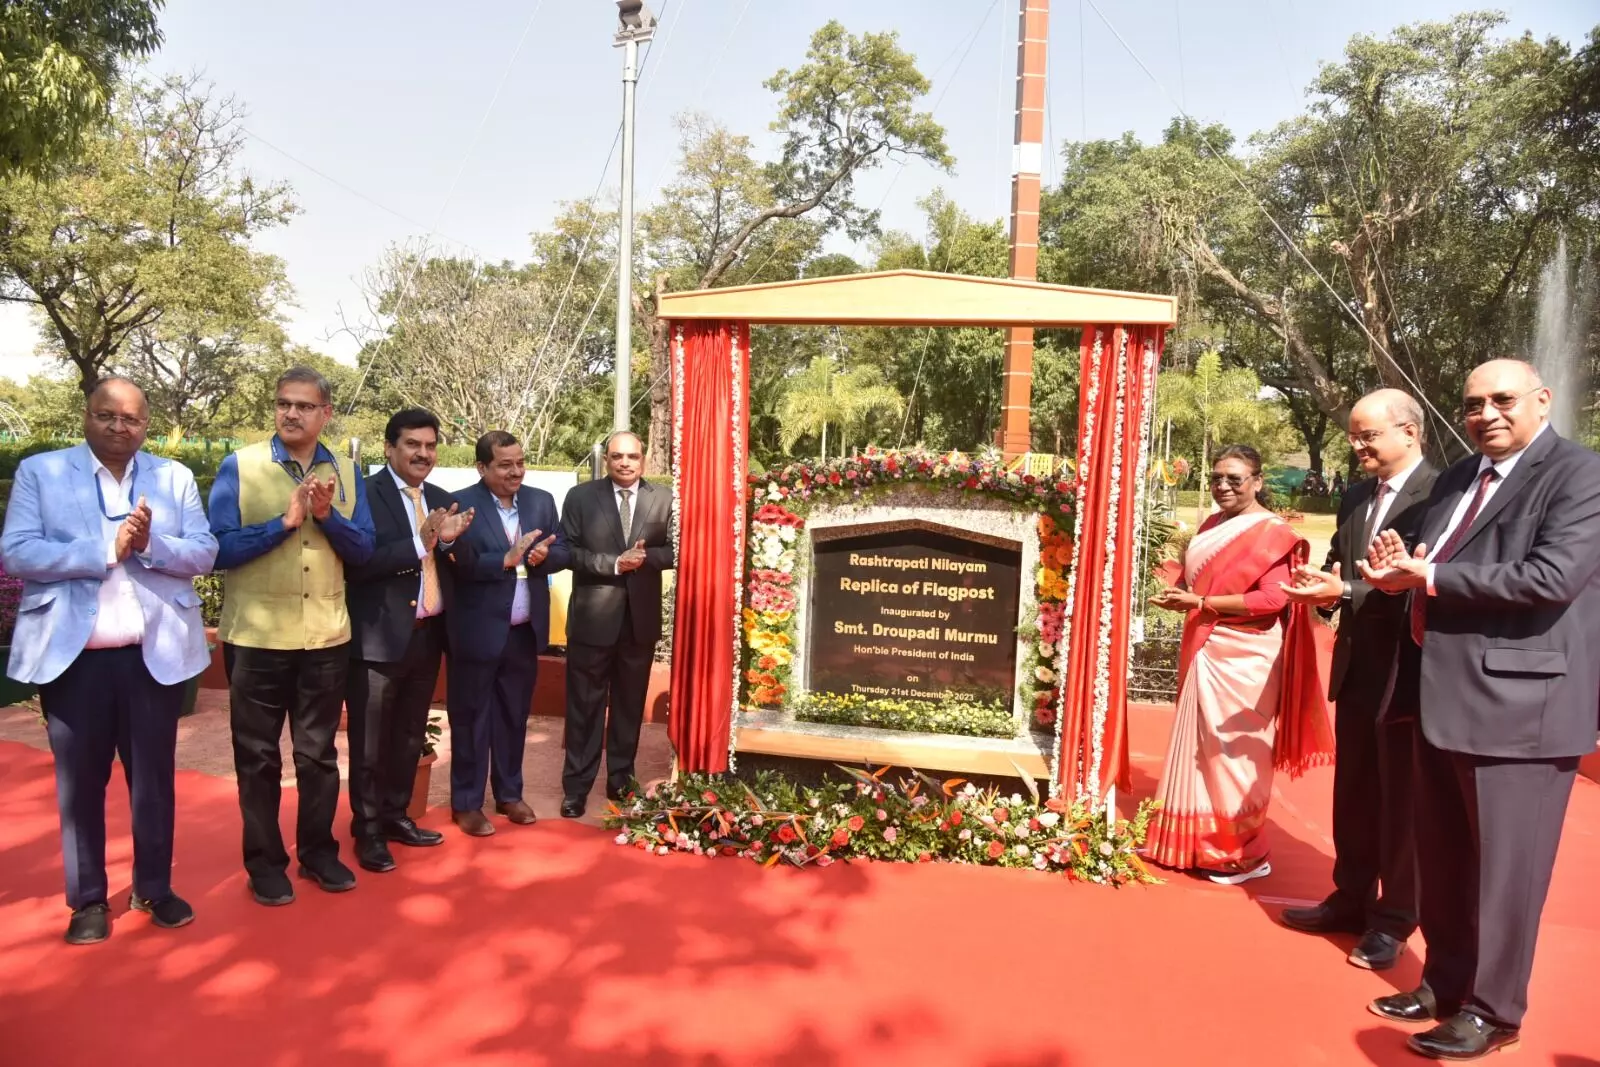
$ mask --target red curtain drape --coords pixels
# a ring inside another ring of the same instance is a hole
[[[1076,470],[1077,518],[1060,720],[1058,780],[1067,796],[1102,795],[1113,784],[1128,788],[1127,689],[1133,603],[1141,585],[1134,571],[1141,482],[1148,458],[1145,433],[1164,336],[1162,327],[1095,326],[1084,329],[1080,358],[1080,404]]]
[[[676,597],[670,696],[669,733],[682,771],[722,772],[728,769],[733,704],[736,697],[736,651],[744,564],[749,324],[724,322],[684,322],[671,325],[677,549]]]

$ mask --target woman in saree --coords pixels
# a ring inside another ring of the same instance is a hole
[[[1151,822],[1145,848],[1147,857],[1169,868],[1198,870],[1220,884],[1237,884],[1271,874],[1265,827],[1275,767],[1296,775],[1310,765],[1331,761],[1333,745],[1309,612],[1286,602],[1293,568],[1308,555],[1308,543],[1266,506],[1259,454],[1249,446],[1233,445],[1219,454],[1210,476],[1211,495],[1220,510],[1201,525],[1177,563],[1162,577],[1173,585],[1151,601],[1158,607],[1187,612],[1180,654],[1178,702],[1169,748],[1157,797],[1162,805]]]

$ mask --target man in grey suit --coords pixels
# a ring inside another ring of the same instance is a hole
[[[1436,481],[1418,543],[1410,552],[1398,533],[1386,530],[1360,571],[1378,589],[1409,592],[1411,641],[1420,701],[1415,782],[1423,931],[1428,945],[1421,989],[1375,1000],[1372,1011],[1401,1021],[1443,1020],[1409,1040],[1412,1050],[1437,1059],[1470,1060],[1518,1043],[1539,924],[1579,758],[1595,749],[1600,706],[1600,456],[1559,436],[1547,423],[1552,394],[1526,362],[1499,359],[1478,367],[1467,379],[1462,402],[1466,431],[1481,451],[1453,465]]]
[[[654,649],[661,636],[662,572],[675,566],[670,536],[671,494],[642,480],[643,448],[637,435],[619,430],[605,442],[608,477],[580,485],[567,493],[562,510],[563,535],[572,552],[572,590],[568,606],[567,687],[562,817],[575,818],[584,814],[588,794],[597,775],[604,736],[607,797],[619,800],[632,777]]]
[[[219,548],[201,507],[194,477],[184,465],[142,451],[150,419],[143,390],[126,378],[104,379],[87,397],[83,444],[24,458],[16,473],[0,543],[6,571],[25,580],[6,672],[15,679],[37,684],[55,766],[68,906],[73,909],[64,940],[77,946],[106,940],[111,928],[106,866],[105,798],[114,756],[120,759],[131,797],[134,877],[128,908],[147,913],[158,928],[179,928],[194,920],[193,908],[173,891],[171,880],[175,825],[175,747],[185,682],[205,669],[208,659],[199,599],[191,580],[210,571]]]
[[[1354,933],[1363,935],[1348,957],[1353,965],[1378,971],[1394,966],[1417,924],[1417,882],[1411,782],[1416,701],[1388,701],[1390,671],[1373,665],[1394,663],[1401,641],[1409,641],[1407,598],[1378,592],[1360,578],[1356,567],[1379,532],[1392,527],[1413,544],[1437,473],[1424,457],[1423,412],[1415,399],[1400,390],[1381,389],[1362,398],[1351,410],[1348,440],[1368,478],[1345,492],[1324,572],[1301,570],[1289,592],[1291,599],[1330,611],[1337,604],[1340,622],[1331,665],[1329,696],[1336,704],[1337,759],[1333,795],[1334,892],[1316,906],[1285,908],[1280,917],[1286,926],[1311,933]]]

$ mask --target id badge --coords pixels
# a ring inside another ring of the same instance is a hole
[[[528,576],[526,565],[518,563],[515,572],[518,580],[526,580]]]

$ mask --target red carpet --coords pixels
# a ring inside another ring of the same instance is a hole
[[[59,846],[48,755],[0,743],[0,1064],[141,1067],[170,1064],[508,1067],[535,1064],[803,1065],[904,1064],[1006,1067],[1119,1064],[1422,1064],[1402,1047],[1406,1031],[1363,1012],[1368,998],[1414,984],[1420,968],[1414,953],[1386,977],[1345,965],[1348,942],[1293,934],[1271,921],[1280,900],[1320,897],[1328,874],[1328,772],[1283,787],[1276,809],[1275,875],[1241,891],[1178,878],[1164,886],[1110,891],[1023,872],[941,866],[845,865],[822,871],[763,870],[745,861],[647,857],[592,829],[554,821],[476,842],[452,832],[443,848],[400,851],[401,868],[337,897],[300,882],[294,906],[266,910],[248,900],[238,862],[238,815],[231,781],[181,775],[176,884],[199,911],[194,926],[166,932],[125,911],[130,869],[125,796],[112,807],[114,937],[101,947],[65,946]],[[1521,1064],[1600,1065],[1595,985],[1600,979],[1600,785],[1578,783],[1543,931]],[[1144,711],[1132,736],[1148,792],[1164,720]]]

